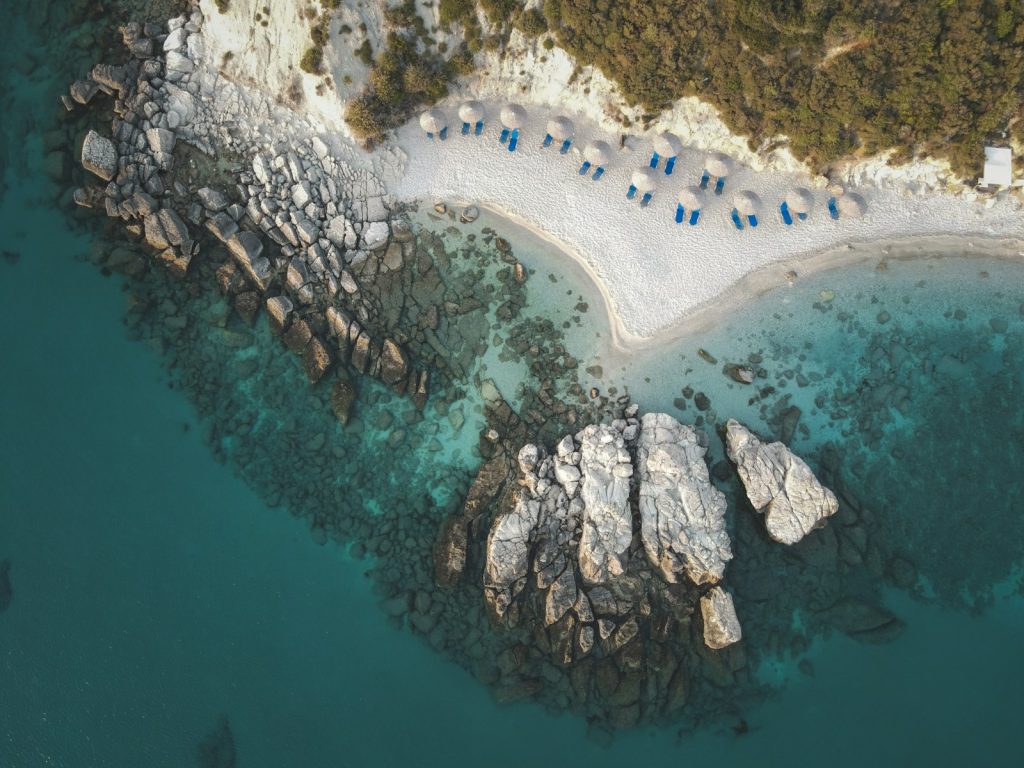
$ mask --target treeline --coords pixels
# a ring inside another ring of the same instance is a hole
[[[1024,118],[1024,5],[1018,0],[624,0],[545,0],[544,14],[552,35],[582,64],[592,64],[621,86],[628,99],[655,114],[681,96],[695,95],[717,106],[734,132],[750,135],[753,147],[778,133],[789,136],[794,154],[820,167],[845,156],[896,148],[901,160],[924,154],[948,158],[956,171],[966,176],[976,176],[982,160],[981,144],[996,139],[1014,119]]]

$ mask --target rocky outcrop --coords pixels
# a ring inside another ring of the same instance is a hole
[[[708,468],[704,459],[707,448],[700,443],[697,432],[691,427],[682,425],[668,414],[652,413],[643,416],[637,447],[637,462],[639,477],[639,506],[642,542],[650,562],[668,583],[676,583],[683,572],[697,585],[720,582],[732,554],[729,537],[725,527],[726,500],[723,493],[711,485]]]
[[[742,633],[731,595],[720,587],[714,587],[700,599],[704,641],[709,648],[716,650],[724,648],[737,642],[741,639]]]
[[[747,429],[733,419],[726,426],[726,446],[729,457],[734,462],[749,499],[756,510],[764,515],[767,530],[771,538],[783,544],[795,544],[838,510],[838,502],[834,493],[819,482],[805,462],[794,454],[781,442],[764,444]]]
[[[625,572],[626,554],[632,539],[632,517],[629,506],[630,479],[633,474],[632,460],[626,447],[622,431],[606,425],[590,425],[577,435],[580,446],[581,495],[584,508],[579,553],[580,570],[584,581],[590,584],[602,584]]]
[[[118,157],[116,148],[113,142],[91,129],[83,142],[81,160],[83,167],[97,176],[107,181],[112,180],[117,173]]]

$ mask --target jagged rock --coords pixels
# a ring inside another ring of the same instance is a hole
[[[751,503],[757,511],[764,514],[767,530],[773,540],[786,544],[795,544],[839,509],[835,493],[821,485],[805,462],[790,451],[784,444],[779,442],[764,444],[747,429],[734,420],[729,420],[726,430],[726,446],[729,457],[736,464],[737,470]]]
[[[381,352],[381,380],[390,387],[406,379],[409,367],[400,347],[392,339],[385,339]]]
[[[79,104],[87,106],[99,91],[99,86],[94,82],[90,80],[77,80],[71,86],[69,91],[72,99]]]
[[[216,213],[224,210],[228,207],[229,202],[226,196],[218,190],[207,187],[205,187],[197,191],[197,194],[203,207]]]
[[[358,336],[354,344],[350,361],[353,367],[360,373],[365,373],[369,359],[370,343],[370,337],[363,330]]]
[[[239,227],[236,221],[226,213],[222,212],[218,212],[206,221],[206,228],[219,240],[224,244],[234,235],[239,232]]]
[[[165,154],[170,155],[173,151],[176,141],[176,137],[174,133],[164,128],[152,128],[145,132],[147,142],[151,150],[155,154]]]
[[[163,208],[156,214],[167,239],[171,245],[177,246],[189,240],[189,232],[186,224],[174,210],[169,208]]]
[[[723,578],[726,565],[733,556],[725,523],[726,497],[712,485],[704,458],[707,448],[699,443],[698,433],[691,427],[682,425],[668,414],[650,413],[643,416],[637,446],[637,459],[640,482],[639,501],[642,540],[649,560],[669,583],[676,583],[680,574],[685,572],[695,584],[717,583]]]
[[[310,384],[315,384],[322,378],[333,362],[333,358],[329,350],[318,337],[313,335],[303,351],[302,360],[303,366]]]
[[[573,569],[570,565],[564,569],[560,575],[554,580],[548,589],[545,601],[545,624],[551,625],[559,621],[577,602],[577,588]]]
[[[242,231],[230,237],[226,243],[237,263],[242,270],[261,290],[265,291],[269,285],[272,276],[270,263],[268,259],[262,256],[263,244],[259,236],[250,231]]]
[[[502,504],[502,510],[495,518],[488,535],[486,546],[486,559],[483,584],[487,601],[496,616],[503,617],[516,597],[525,585],[529,564],[530,540],[539,520],[541,506],[540,501],[532,496],[527,488],[519,487],[506,494]]]
[[[286,296],[281,295],[266,299],[266,306],[268,318],[272,329],[277,333],[282,333],[287,326],[287,324],[293,310],[293,305],[290,299]]]
[[[172,248],[167,248],[159,254],[159,259],[169,271],[177,277],[182,278],[186,275],[191,259],[191,255],[189,251],[185,250],[179,250]]]
[[[700,604],[703,621],[704,640],[707,647],[718,650],[738,642],[742,636],[741,628],[735,610],[731,594],[716,586],[700,599]]]
[[[631,513],[628,505],[632,464],[620,431],[605,425],[589,425],[575,437],[580,446],[581,495],[584,505],[584,511],[578,557],[581,575],[587,584],[602,584],[625,572],[626,556],[632,537]]]
[[[288,349],[298,355],[303,355],[307,345],[312,337],[312,330],[306,320],[301,317],[295,317],[286,330],[283,338]]]
[[[91,129],[85,139],[82,147],[81,162],[84,168],[107,181],[112,180],[117,173],[118,167],[118,157],[116,148],[113,142]]]

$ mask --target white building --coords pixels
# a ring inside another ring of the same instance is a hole
[[[985,154],[984,175],[979,181],[979,185],[1006,187],[1010,186],[1013,180],[1012,163],[1012,153],[1009,148],[1001,147],[984,147]]]

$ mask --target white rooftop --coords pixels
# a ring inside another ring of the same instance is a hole
[[[1009,148],[997,147],[985,147],[985,157],[984,174],[979,184],[994,186],[1010,186],[1012,182],[1012,153]]]

